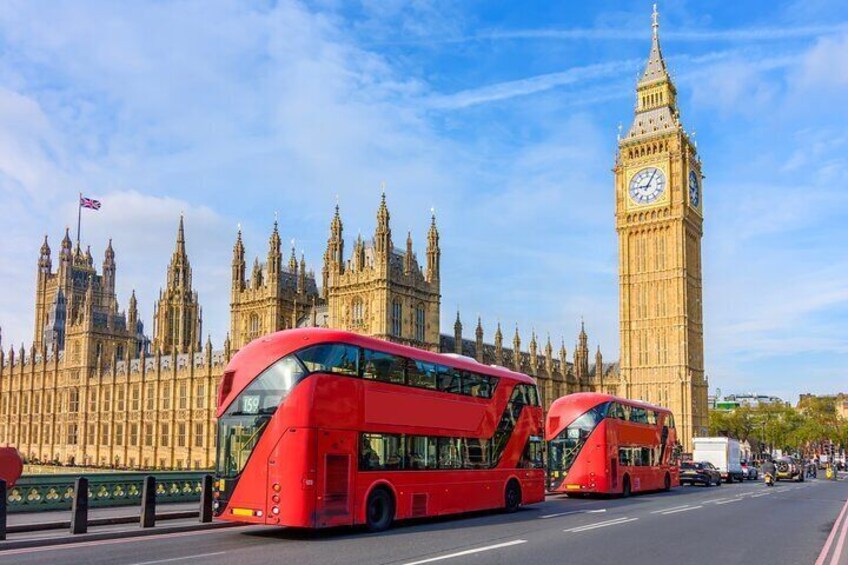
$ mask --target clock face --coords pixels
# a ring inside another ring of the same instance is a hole
[[[699,180],[697,175],[694,171],[690,171],[689,178],[689,196],[691,205],[698,208],[700,201],[700,187]]]
[[[664,174],[660,169],[653,167],[648,167],[640,171],[632,178],[629,188],[629,193],[632,200],[638,204],[650,204],[657,200],[664,192],[666,185],[666,180]]]

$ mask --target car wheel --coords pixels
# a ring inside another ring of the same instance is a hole
[[[505,495],[505,501],[504,508],[507,513],[511,513],[517,511],[521,504],[521,490],[519,484],[515,479],[511,479],[506,486]]]
[[[664,479],[663,490],[667,492],[668,491],[670,490],[671,486],[671,482],[670,475],[666,472]]]
[[[394,500],[391,493],[385,487],[377,487],[371,493],[368,498],[366,505],[366,525],[369,530],[373,532],[377,532],[385,530],[390,527],[393,521],[395,512],[395,507]]]

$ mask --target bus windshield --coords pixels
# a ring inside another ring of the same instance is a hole
[[[549,463],[550,471],[556,471],[563,477],[571,467],[584,444],[594,429],[607,415],[609,403],[603,403],[587,411],[580,416],[550,442],[549,449]]]
[[[301,363],[293,356],[287,356],[276,362],[264,371],[238,395],[218,422],[217,466],[216,470],[219,477],[232,478],[240,474],[269,421],[291,389],[306,373]]]

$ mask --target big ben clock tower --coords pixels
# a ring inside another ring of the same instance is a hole
[[[675,417],[678,438],[687,452],[692,450],[692,436],[706,435],[708,423],[707,408],[707,385],[704,374],[701,247],[703,216],[701,162],[694,144],[680,122],[676,89],[668,73],[659,44],[657,11],[654,5],[651,52],[637,85],[635,117],[629,129],[619,140],[615,166],[616,224],[619,240],[621,373],[624,395],[671,408]]]

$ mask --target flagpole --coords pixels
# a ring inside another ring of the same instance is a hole
[[[80,246],[80,238],[81,216],[81,208],[82,194],[80,191],[78,201],[78,217],[77,236],[76,241],[77,239],[77,248],[81,247]]]

